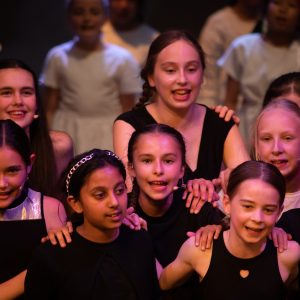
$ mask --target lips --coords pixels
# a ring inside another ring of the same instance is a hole
[[[25,116],[26,112],[27,111],[16,110],[18,111],[9,111],[8,114],[13,117],[21,117]]]
[[[275,159],[277,160],[272,160],[270,161],[271,163],[272,164],[278,168],[281,168],[287,165],[288,161],[287,159]]]
[[[168,183],[165,181],[150,181],[149,183],[150,185],[159,186],[166,186]]]

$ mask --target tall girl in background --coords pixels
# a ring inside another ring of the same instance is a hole
[[[269,85],[272,80],[282,74],[300,70],[300,63],[299,54],[300,50],[299,35],[300,5],[298,0],[268,0],[265,15],[267,25],[264,33],[255,33],[242,36],[233,41],[219,62],[228,76],[227,83],[227,90],[225,98],[225,105],[232,109],[236,110],[241,120],[240,130],[249,145],[250,143],[249,136],[251,131],[251,127],[254,123],[257,116],[262,106],[262,100]],[[242,101],[238,104],[238,98],[239,92],[242,96]]]
[[[187,164],[185,168],[185,179],[203,178],[211,180],[219,176],[222,160],[228,168],[232,168],[249,158],[248,154],[241,139],[237,126],[232,121],[227,123],[214,112],[202,105],[197,104],[196,100],[202,83],[203,73],[205,66],[203,52],[197,41],[187,32],[178,30],[163,32],[151,44],[146,62],[141,74],[144,81],[143,94],[136,108],[119,116],[114,124],[114,150],[126,163],[128,142],[132,133],[145,125],[159,123],[171,126],[178,130],[184,138],[187,148]]]
[[[11,119],[24,129],[30,140],[31,152],[35,154],[35,162],[29,175],[29,182],[31,187],[42,192],[47,195],[57,195],[57,180],[63,170],[66,166],[73,155],[72,142],[69,136],[63,132],[53,131],[49,131],[47,125],[45,115],[39,94],[38,80],[34,72],[23,62],[16,59],[4,59],[0,61],[0,119]]]
[[[300,258],[300,247],[295,241],[290,241],[287,250],[281,253],[277,252],[268,236],[275,224],[280,213],[285,194],[285,180],[276,167],[264,162],[248,161],[239,166],[231,172],[227,189],[227,194],[223,200],[226,213],[230,215],[230,228],[224,232],[214,243],[212,248],[201,252],[194,244],[193,237],[184,243],[175,261],[165,268],[160,277],[160,284],[162,289],[167,289],[182,284],[194,270],[198,273],[201,282],[199,283],[201,299],[217,300],[260,299],[281,300],[285,299],[286,289],[285,287],[297,277],[297,264]]]
[[[1,253],[0,264],[0,299],[13,299],[21,295],[24,290],[24,280],[27,266],[33,250],[40,242],[42,237],[46,236],[48,231],[52,229],[57,229],[63,226],[66,221],[66,215],[62,204],[57,200],[43,195],[39,192],[31,189],[27,181],[35,156],[31,151],[28,139],[23,129],[11,120],[0,120],[0,233],[1,237],[0,242]]]
[[[117,300],[125,299],[136,300],[154,300],[158,298],[158,284],[152,245],[148,235],[144,230],[134,231],[125,226],[121,226],[127,207],[127,192],[125,184],[126,172],[122,162],[111,151],[95,149],[75,157],[66,170],[65,191],[67,195],[67,201],[75,212],[82,215],[83,222],[72,235],[72,243],[64,249],[45,244],[38,249],[28,270],[26,280],[26,296],[30,299],[110,299]]]
[[[130,200],[129,205],[134,206],[137,214],[147,221],[148,231],[152,239],[155,251],[155,255],[160,264],[164,267],[175,259],[180,247],[187,238],[187,231],[195,231],[201,227],[210,224],[216,224],[220,223],[222,217],[220,212],[212,207],[210,203],[205,203],[198,214],[190,214],[189,209],[185,205],[183,198],[187,195],[181,187],[174,192],[174,189],[181,180],[184,174],[184,169],[186,165],[185,156],[186,151],[183,138],[179,132],[173,128],[162,124],[152,124],[135,131],[129,141],[128,148],[128,171],[133,180],[133,190],[129,197]],[[167,294],[165,299],[195,299],[195,293],[194,288],[196,284],[195,280],[190,280],[186,285]],[[206,186],[207,182],[205,179],[194,180],[194,187],[199,189],[201,193],[206,191],[201,191]],[[198,198],[207,198],[202,195]],[[188,188],[193,187],[188,184]]]

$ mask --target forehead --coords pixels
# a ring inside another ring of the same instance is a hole
[[[293,128],[298,128],[300,125],[300,117],[294,112],[290,110],[282,108],[276,107],[278,108],[270,108],[265,111],[261,117],[258,126],[258,130],[263,130],[267,128],[269,129],[273,128],[274,129],[279,129],[283,131],[284,131],[288,128],[286,127]]]
[[[117,183],[124,182],[123,178],[119,171],[116,167],[110,165],[99,168],[98,168],[91,173],[90,174],[87,179],[84,186],[86,186],[92,188],[96,186],[100,186],[106,188],[113,188]]]
[[[260,205],[279,205],[280,197],[278,191],[271,185],[259,179],[248,179],[241,183],[236,189],[234,195],[232,199],[242,200],[246,200],[254,202]]]
[[[167,152],[173,152],[175,153],[180,152],[180,147],[179,143],[176,139],[176,138],[166,133],[161,133],[157,132],[159,133],[148,133],[140,135],[135,145],[135,149],[139,152],[144,152],[151,153],[159,151],[160,153]]]
[[[0,168],[4,168],[10,165],[25,165],[25,164],[20,154],[15,150],[9,147],[5,146],[4,147],[0,147],[0,157],[3,159],[0,159]]]
[[[158,54],[157,59],[157,63],[171,62],[178,63],[185,63],[191,61],[200,61],[200,57],[199,54],[194,46],[189,42],[185,40],[181,39],[181,40],[176,41],[166,47]]]
[[[9,68],[5,69],[0,69],[0,86],[9,86],[22,85],[34,87],[34,82],[31,73],[26,70],[19,68]]]
[[[96,7],[94,6],[103,8],[103,1],[99,0],[73,0],[69,1],[69,7],[79,6],[82,7],[92,7],[90,6]]]

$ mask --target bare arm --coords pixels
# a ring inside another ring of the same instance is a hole
[[[120,158],[123,162],[127,169],[128,158],[127,157],[128,143],[130,138],[132,134],[135,130],[131,125],[121,120],[117,120],[114,124],[113,129],[113,139],[114,151]],[[132,184],[129,177],[128,179],[127,177],[126,184],[129,192],[131,189]]]
[[[61,90],[52,88],[45,86],[43,86],[42,90],[43,102],[45,106],[46,114],[49,127],[50,128],[52,127],[53,117],[56,110],[57,110],[58,104],[60,100],[60,91]]]
[[[163,270],[159,279],[159,283],[162,290],[166,290],[169,289],[174,288],[181,285],[189,278],[193,271],[193,268],[191,262],[193,258],[194,248],[197,249],[194,244],[194,238],[189,238],[182,246],[175,260],[171,263]]]
[[[55,229],[59,229],[64,225],[66,224],[67,220],[67,218],[65,210],[61,202],[58,200],[54,198],[46,196],[44,196],[44,210],[45,220],[47,231]]]
[[[61,174],[67,166],[70,161],[73,157],[74,156],[73,149],[73,142],[70,136],[64,132],[58,131],[50,131],[50,136],[52,141],[54,152],[56,164],[58,178],[59,178]]]
[[[25,270],[14,277],[0,284],[0,300],[5,300],[14,299],[20,296],[24,293],[24,285],[26,273],[27,271]]]
[[[122,112],[126,112],[132,109],[135,104],[136,96],[133,94],[121,94],[120,97],[120,101],[122,108]]]
[[[226,166],[227,167],[232,169],[243,162],[249,160],[250,158],[248,151],[247,151],[244,143],[240,134],[237,126],[233,125],[228,134],[225,141],[224,145],[223,160]]]
[[[239,82],[228,75],[227,77],[226,92],[224,105],[229,107],[231,109],[235,110],[237,106],[238,101],[239,89],[240,89]]]

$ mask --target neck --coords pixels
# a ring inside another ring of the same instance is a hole
[[[247,243],[244,241],[237,235],[235,233],[232,229],[230,229],[224,232],[224,241],[227,249],[232,255],[236,257],[245,259],[252,258],[257,256],[264,250],[266,243],[266,238],[258,243],[253,244]]]
[[[265,41],[275,46],[282,47],[288,47],[293,41],[295,37],[294,34],[280,34],[277,32],[268,31],[263,37]]]
[[[84,223],[76,228],[77,232],[85,238],[90,241],[98,243],[109,243],[113,241],[118,237],[119,233],[119,228],[103,230],[104,229],[98,229],[94,228],[92,229]]]
[[[100,38],[99,37],[93,40],[85,41],[78,39],[76,39],[75,44],[77,47],[86,51],[92,52],[93,51],[99,50],[103,48],[103,43],[102,43]]]
[[[139,204],[142,209],[148,216],[153,217],[160,217],[164,215],[167,212],[171,205],[173,201],[173,193],[170,194],[166,199],[162,200],[154,200],[150,198],[146,195],[142,193],[140,193],[138,201],[139,201]]]
[[[193,104],[189,107],[186,109],[182,109],[182,108],[175,110],[176,109],[171,109],[167,106],[162,103],[162,101],[155,101],[155,102],[149,105],[152,109],[154,116],[155,120],[159,123],[165,124],[170,126],[178,130],[183,129],[190,125],[191,125],[191,121],[195,118],[197,104]],[[196,117],[199,118],[199,116]]]
[[[298,167],[299,171],[298,170],[297,174],[293,174],[288,177],[286,177],[286,192],[289,193],[293,193],[299,191],[300,191],[300,166]]]
[[[242,2],[238,2],[232,7],[235,12],[241,19],[246,21],[249,20],[258,20],[260,15],[260,7],[249,7]]]

